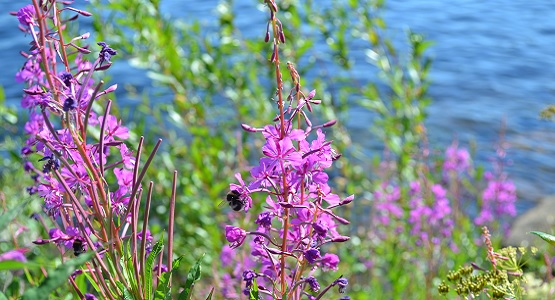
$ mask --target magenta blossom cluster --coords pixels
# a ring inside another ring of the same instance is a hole
[[[468,172],[471,166],[471,159],[470,154],[466,148],[459,148],[457,143],[455,142],[445,150],[445,159],[443,163],[443,170],[446,174],[451,172],[460,173]]]
[[[21,151],[22,155],[30,159],[25,165],[25,170],[30,173],[36,184],[27,189],[32,194],[37,193],[44,201],[44,211],[54,219],[61,217],[66,218],[76,210],[75,205],[84,204],[86,209],[94,209],[95,198],[102,197],[97,192],[94,183],[98,179],[92,177],[91,169],[98,170],[101,177],[108,176],[107,172],[111,172],[115,177],[118,185],[114,192],[104,196],[110,200],[109,206],[115,216],[123,216],[126,210],[133,184],[133,170],[135,166],[135,156],[122,141],[129,139],[129,130],[114,116],[107,110],[104,115],[99,116],[91,109],[93,102],[103,95],[116,90],[116,84],[104,90],[94,90],[95,86],[91,74],[95,71],[108,69],[110,57],[118,53],[102,42],[98,43],[101,47],[97,60],[92,64],[82,57],[90,51],[75,45],[74,65],[61,65],[57,60],[57,53],[51,49],[38,47],[40,40],[35,40],[29,52],[23,54],[27,59],[23,67],[16,75],[16,80],[27,85],[20,105],[29,111],[29,118],[24,127],[28,137]],[[33,5],[29,5],[22,8],[17,15],[23,29],[36,37],[34,24],[36,23]],[[77,231],[89,235],[91,231],[84,221],[80,230],[77,224],[68,224],[66,230],[72,232]],[[86,130],[100,132],[100,139],[88,138]],[[68,193],[84,200],[75,202],[70,201]],[[40,166],[36,166],[30,160],[38,156]],[[66,247],[70,248],[72,239],[64,239]],[[89,35],[83,34],[76,39],[81,39]]]
[[[427,191],[422,190],[420,182],[412,182],[411,185],[409,207],[410,205],[410,211],[408,220],[411,225],[411,234],[417,237],[417,245],[430,242],[434,245],[438,245],[443,241],[450,240],[454,226],[450,200],[446,197],[446,191],[440,184],[432,184]]]
[[[454,224],[453,219],[452,205],[447,196],[447,192],[441,184],[426,183],[426,185],[418,181],[412,181],[408,193],[409,200],[406,208],[403,207],[401,201],[401,190],[399,186],[385,183],[382,183],[380,187],[374,191],[375,210],[374,214],[378,225],[385,226],[396,226],[395,231],[403,231],[402,227],[406,219],[410,228],[410,234],[416,238],[416,245],[428,245],[438,246],[443,241],[449,240],[452,234]]]
[[[474,222],[477,226],[490,225],[495,222],[498,222],[507,217],[514,217],[516,214],[516,208],[515,204],[517,199],[516,187],[512,181],[507,178],[507,174],[503,173],[503,165],[506,163],[505,158],[506,154],[505,143],[498,143],[496,154],[496,158],[494,161],[494,172],[489,171],[484,174],[485,186],[480,195],[475,195],[482,200],[479,202],[477,216],[474,217]],[[443,171],[447,181],[451,185],[460,183],[455,181],[461,181],[462,176],[468,176],[472,169],[472,165],[470,155],[467,149],[463,148],[459,148],[457,143],[453,143],[445,152],[445,160],[443,164]]]
[[[90,33],[85,33],[66,41],[63,31],[69,22],[80,16],[91,16],[88,12],[71,7],[71,1],[33,1],[32,5],[25,6],[16,13],[21,30],[32,37],[29,50],[21,53],[27,60],[16,76],[17,81],[25,84],[21,106],[29,112],[29,118],[24,127],[27,138],[21,152],[26,161],[24,168],[34,180],[34,185],[28,188],[29,194],[36,194],[44,200],[43,214],[34,214],[38,220],[45,214],[52,221],[41,223],[48,227],[48,238],[34,241],[36,245],[55,244],[64,255],[71,248],[75,257],[91,250],[96,280],[95,291],[105,299],[114,299],[123,297],[121,286],[131,286],[124,277],[119,262],[124,249],[133,256],[134,277],[140,278],[146,264],[145,259],[151,251],[153,238],[148,230],[148,211],[142,229],[138,227],[139,201],[142,192],[141,181],[145,172],[140,172],[137,163],[139,155],[130,150],[124,142],[130,137],[129,131],[118,118],[110,114],[111,101],[101,97],[116,90],[117,84],[103,89],[103,82],[93,80],[93,74],[110,69],[112,57],[118,53],[104,42],[98,42],[94,49],[99,52],[93,62],[86,61],[85,56],[92,53],[88,45],[78,45],[80,40],[88,39]],[[77,272],[69,279],[82,299],[94,299],[94,295],[81,292],[74,281]],[[130,292],[141,298],[143,292],[133,285]],[[147,200],[147,211],[150,204],[150,195]],[[111,259],[115,262],[106,263],[104,259]],[[142,138],[137,148],[142,149]],[[158,277],[162,266],[161,261],[158,270]],[[168,255],[171,260],[171,246]],[[109,255],[102,254],[109,250]],[[145,166],[151,161],[152,155]]]
[[[278,6],[274,0],[265,0],[269,13],[264,42],[272,42],[272,52],[268,59],[275,66],[276,92],[276,101],[279,111],[272,124],[259,129],[243,124],[244,131],[262,133],[265,142],[261,150],[263,156],[250,172],[251,180],[246,183],[240,174],[235,174],[238,182],[230,184],[230,192],[226,199],[234,211],[239,211],[243,208],[245,212],[256,206],[255,199],[265,199],[264,209],[255,220],[256,227],[250,230],[229,225],[225,226],[225,235],[230,244],[230,249],[238,248],[248,240],[251,247],[250,256],[245,263],[246,267],[241,275],[245,284],[244,294],[248,295],[255,289],[266,298],[277,299],[320,299],[333,286],[338,286],[341,293],[345,291],[347,280],[341,277],[322,289],[314,276],[316,270],[328,271],[337,269],[340,257],[330,252],[328,244],[348,241],[350,237],[339,234],[338,226],[350,222],[334,213],[334,209],[350,203],[354,199],[352,195],[343,199],[332,192],[326,170],[341,156],[332,149],[331,141],[327,140],[323,129],[335,125],[335,120],[314,127],[307,114],[322,101],[314,99],[315,89],[307,95],[302,92],[300,76],[291,62],[286,63],[293,86],[285,99],[279,47],[286,42],[283,25],[277,16]],[[234,276],[240,275],[236,267]],[[223,256],[230,256],[226,249]]]
[[[265,194],[265,209],[255,220],[256,230],[249,231],[233,226],[226,226],[225,231],[231,248],[236,248],[243,244],[248,236],[252,237],[251,251],[252,259],[259,263],[258,271],[246,270],[244,277],[248,291],[253,277],[260,277],[259,284],[262,290],[272,291],[271,287],[285,278],[288,287],[301,290],[305,286],[316,292],[317,281],[312,277],[302,279],[301,275],[305,270],[311,274],[317,269],[328,270],[336,270],[339,262],[338,256],[332,253],[326,253],[323,245],[334,242],[344,242],[350,238],[338,234],[337,228],[339,224],[349,224],[349,222],[334,213],[333,209],[353,201],[354,195],[343,199],[332,192],[328,183],[329,177],[325,170],[331,166],[337,155],[331,147],[331,142],[326,140],[324,132],[321,128],[294,129],[288,120],[283,128],[279,125],[268,125],[263,128],[257,129],[244,125],[245,129],[262,133],[266,141],[262,148],[263,157],[259,160],[259,164],[251,169],[250,175],[252,179],[248,184],[244,182],[240,174],[235,175],[240,184],[230,184],[230,189],[236,193],[244,204],[245,212],[253,206],[253,194],[260,193]],[[308,140],[314,130],[316,135],[314,139]]]
[[[517,199],[516,188],[513,182],[509,180],[503,175],[497,178],[490,172],[486,172],[485,177],[487,184],[486,188],[482,191],[482,203],[480,211],[478,215],[474,220],[476,225],[485,225],[499,219],[506,217],[513,217],[517,214],[515,204]]]

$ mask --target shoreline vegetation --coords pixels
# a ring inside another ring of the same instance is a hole
[[[20,113],[3,107],[0,116],[9,123],[11,157],[2,161],[0,202],[4,213],[0,217],[0,299],[317,299],[508,299],[553,299],[552,250],[555,238],[549,234],[551,228],[531,228],[529,247],[518,247],[509,236],[511,223],[516,217],[517,189],[507,169],[509,144],[502,132],[495,142],[489,166],[475,163],[476,149],[455,140],[443,149],[429,142],[425,122],[428,117],[431,58],[426,53],[432,43],[419,33],[407,31],[406,44],[398,47],[388,37],[388,24],[382,19],[386,2],[378,0],[333,2],[326,8],[311,2],[264,0],[261,10],[260,36],[246,39],[236,27],[232,1],[221,1],[217,10],[218,29],[207,34],[197,22],[172,20],[160,15],[160,1],[127,0],[105,3],[93,1],[87,10],[76,9],[71,2],[30,0],[13,14],[30,43],[20,47],[26,63],[13,74],[22,87]],[[111,67],[126,58],[174,97],[164,104],[148,93],[134,95],[142,100],[133,109],[120,105],[113,92],[126,85],[126,78],[110,78]],[[349,119],[349,108],[355,105],[370,112],[372,118],[358,120],[384,148],[381,153],[369,153],[360,138],[344,126]],[[353,41],[365,45],[370,74],[377,74],[381,81],[362,84],[353,80],[349,46]],[[315,56],[315,40],[324,38],[331,55],[324,63]],[[78,25],[83,19],[92,20],[93,31],[83,33]],[[342,71],[330,74],[326,64]]]

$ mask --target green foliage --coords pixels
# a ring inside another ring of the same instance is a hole
[[[545,241],[552,245],[555,245],[555,236],[554,236],[550,234],[545,233],[537,231],[528,232],[531,234],[537,235]]]
[[[172,262],[171,270],[162,274],[162,276],[158,278],[158,286],[155,292],[154,299],[158,300],[163,299],[171,299],[171,283],[170,279],[173,273],[179,268],[181,260],[183,259],[183,256],[180,256]]]
[[[194,287],[195,282],[196,282],[200,279],[201,275],[201,263],[204,257],[204,256],[200,257],[193,267],[189,270],[187,277],[187,280],[185,284],[184,289],[180,295],[179,294],[179,299],[182,300],[190,299],[192,295],[192,291]]]
[[[27,289],[21,298],[24,300],[32,300],[48,299],[52,292],[66,283],[69,276],[78,268],[86,262],[90,260],[95,253],[93,252],[88,252],[65,262],[52,270],[47,270],[48,275],[38,287]]]
[[[145,295],[152,295],[153,287],[152,289],[153,283],[153,274],[152,274],[154,266],[154,263],[156,259],[161,252],[163,248],[163,242],[164,241],[160,240],[159,241],[155,243],[150,254],[149,254],[146,262],[145,275]]]
[[[547,119],[552,120],[554,115],[555,115],[555,105],[549,105],[540,112],[540,117],[543,119]]]
[[[451,290],[460,296],[468,298],[475,298],[481,295],[487,295],[487,299],[522,299],[526,292],[524,288],[526,281],[524,274],[523,268],[529,258],[524,258],[536,255],[537,250],[533,248],[529,251],[524,248],[505,247],[501,249],[495,254],[496,258],[495,263],[491,269],[470,266],[460,267],[458,269],[449,271],[446,277],[449,282],[443,281],[438,287],[440,294],[447,295]]]
[[[15,207],[5,212],[3,213],[5,214],[0,215],[0,233],[3,229],[7,228],[8,223],[9,223],[17,216],[21,214],[23,210],[32,200],[33,199],[27,199]]]
[[[256,280],[256,278],[253,278],[252,283],[252,288],[251,288],[249,296],[249,300],[259,300],[260,298],[258,286]]]

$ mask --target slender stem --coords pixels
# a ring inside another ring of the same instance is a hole
[[[140,276],[140,272],[138,261],[139,261],[138,256],[139,251],[137,251],[137,228],[139,209],[141,195],[138,196],[138,201],[134,201],[130,198],[130,202],[132,206],[131,218],[132,220],[132,232],[131,236],[133,248],[132,249],[132,256],[133,268],[135,279],[137,283],[138,292],[140,299],[144,299],[143,288],[139,288],[143,285],[141,283],[141,279],[145,277]]]
[[[104,116],[102,122],[100,131],[99,144],[99,159],[100,175],[104,177],[104,165],[103,161],[104,145],[104,131],[107,119],[108,118],[111,107],[111,101],[110,99],[107,103],[105,110]]]
[[[169,215],[168,238],[168,246],[167,261],[168,259],[167,265],[169,270],[171,270],[173,266],[172,265],[173,255],[172,250],[173,252],[173,242],[174,226],[175,204],[176,200],[177,178],[177,171],[174,171],[171,199],[170,200]],[[171,272],[168,281],[168,286],[171,287]]]
[[[33,3],[38,22],[39,28],[39,36],[40,42],[35,40],[41,56],[41,62],[43,66],[45,75],[49,84],[50,89],[54,91],[52,94],[55,100],[59,103],[58,93],[55,87],[54,82],[52,78],[52,74],[49,67],[45,49],[46,45],[46,32],[47,26],[45,22],[46,16],[41,9],[37,0],[33,0]],[[32,25],[30,25],[30,26],[32,30]]]
[[[148,158],[138,177],[136,179],[133,186],[130,198],[134,197],[147,170],[155,154],[161,145],[162,139],[159,139],[156,144],[154,148]]]

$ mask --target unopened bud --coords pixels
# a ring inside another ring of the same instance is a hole
[[[275,62],[277,50],[275,42],[274,44],[274,52],[273,50],[272,55],[270,59],[270,60],[272,63]]]
[[[315,89],[311,91],[306,98],[307,101],[312,99],[315,95],[316,94],[316,90]]]
[[[345,236],[340,236],[338,237],[332,238],[331,241],[334,242],[345,242],[351,239],[349,238],[351,237]]]
[[[86,17],[92,16],[92,14],[86,11],[77,9],[70,7],[68,7],[64,8],[78,13],[84,16],[88,16]]]
[[[279,39],[281,43],[285,43],[285,37],[283,31],[280,30],[279,33]]]
[[[90,50],[77,46],[71,43],[70,44],[80,52],[84,54],[90,54],[91,52]]]
[[[278,204],[284,208],[292,208],[295,207],[291,204],[287,202],[283,201],[279,202]]]
[[[257,129],[246,124],[241,124],[241,126],[243,129],[244,130],[250,132],[257,132]]]
[[[31,242],[37,245],[40,245],[47,244],[51,241],[49,240],[37,239],[39,240],[37,240]]]
[[[339,222],[345,225],[351,224],[349,223],[351,222],[347,220],[338,216],[335,216],[335,219]]]
[[[322,125],[324,127],[330,127],[336,124],[337,120],[333,119],[335,120],[331,120],[327,122]]]
[[[348,204],[352,202],[354,198],[354,195],[352,195],[348,197],[341,201],[340,205],[344,205]]]
[[[104,94],[112,92],[116,90],[118,86],[119,85],[115,84],[113,85],[112,85],[102,92],[104,93]]]

